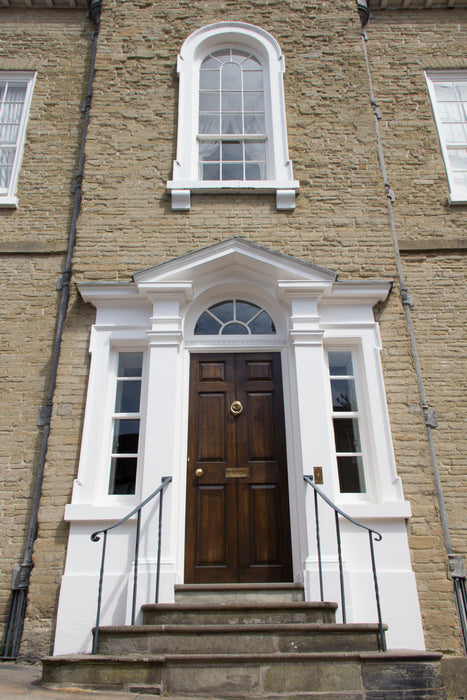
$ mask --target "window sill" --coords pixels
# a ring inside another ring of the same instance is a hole
[[[293,210],[295,206],[295,195],[299,188],[299,181],[280,182],[275,180],[259,180],[257,181],[231,181],[227,182],[209,181],[171,181],[167,182],[167,188],[171,193],[173,210],[190,210],[191,191],[201,194],[250,193],[257,194],[265,194],[276,193],[276,208],[280,210]]]
[[[448,204],[451,205],[467,205],[467,193],[457,194],[453,194],[451,193],[448,198]]]
[[[0,208],[4,208],[17,209],[18,205],[18,199],[16,196],[6,195],[0,195]]]
[[[134,503],[109,505],[77,504],[69,504],[65,506],[65,511],[64,520],[67,522],[83,522],[106,521],[116,522],[126,516],[138,503],[135,501]],[[129,498],[134,500],[134,496]]]
[[[342,496],[336,503],[347,515],[357,520],[370,519],[408,519],[412,516],[410,502],[406,501],[396,501],[388,502],[388,501],[376,503],[371,501],[356,503],[345,502],[345,500]]]

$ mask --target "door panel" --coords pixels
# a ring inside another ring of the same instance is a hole
[[[274,420],[273,403],[274,397],[272,393],[255,393],[249,392],[247,395],[247,408],[249,419],[247,424],[248,432],[248,461],[270,461],[274,459],[275,451]]]
[[[185,582],[259,582],[291,580],[291,550],[280,355],[273,353],[239,354],[191,355],[189,426]],[[235,415],[231,409],[233,401],[240,401],[243,409]]]
[[[199,426],[200,436],[198,443],[198,451],[197,462],[212,461],[225,461],[226,457],[226,441],[224,416],[226,407],[225,402],[225,394],[220,393],[202,394],[200,393],[198,397]]]
[[[252,565],[258,566],[271,565],[280,565],[280,550],[278,546],[280,539],[277,524],[276,512],[280,512],[280,501],[277,485],[251,485],[249,489],[249,500],[251,539],[252,546],[251,559]]]
[[[226,516],[226,488],[222,485],[216,486],[200,486],[197,493],[198,497],[197,541],[199,548],[197,553],[196,562],[198,566],[226,565],[227,545],[225,528]]]

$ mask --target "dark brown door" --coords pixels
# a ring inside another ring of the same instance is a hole
[[[289,508],[280,355],[276,353],[191,355],[188,461],[185,583],[245,582],[283,582],[292,580]]]

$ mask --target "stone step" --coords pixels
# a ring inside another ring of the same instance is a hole
[[[142,655],[173,654],[209,654],[268,653],[326,652],[331,651],[379,651],[378,625],[372,624],[313,624],[302,624],[192,625],[147,625],[102,627],[99,631],[98,653],[116,655],[125,653],[129,648],[133,653]]]
[[[304,588],[302,584],[294,583],[257,583],[253,584],[183,584],[175,585],[175,603],[189,603],[198,602],[207,604],[211,603],[220,605],[234,603],[291,602],[297,602],[304,601]]]
[[[242,654],[130,656],[78,655],[63,657],[50,657],[43,660],[43,685],[51,688],[72,687],[127,690],[138,687],[154,688],[154,694],[176,695],[192,698],[211,697],[250,700],[314,698],[318,700],[366,700],[380,698],[395,700],[446,700],[440,669],[440,654],[421,652],[391,652],[373,652]]]
[[[161,689],[162,675],[165,660],[163,656],[157,657],[142,657],[137,655],[129,654],[118,656],[107,656],[84,654],[67,655],[42,658],[42,685],[51,688],[80,688],[102,690],[129,690],[130,686],[143,685]]]
[[[197,625],[218,624],[257,624],[302,623],[334,623],[337,604],[328,602],[300,602],[287,602],[235,603],[213,604],[200,603],[164,604],[146,604],[142,606],[143,618],[143,624],[193,624]]]

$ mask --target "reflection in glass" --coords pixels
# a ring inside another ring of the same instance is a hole
[[[436,96],[438,101],[456,101],[456,94],[455,89],[453,83],[449,82],[436,82],[434,86]]]
[[[331,383],[333,410],[336,411],[357,411],[357,402],[355,392],[354,379],[336,379],[332,378]]]
[[[229,335],[250,334],[275,334],[276,330],[273,321],[267,312],[257,305],[241,300],[230,300],[213,305],[199,317],[195,327],[194,335],[221,334]]]
[[[210,310],[218,319],[224,323],[234,318],[234,301],[226,301],[228,302],[223,302],[213,305]]]
[[[136,454],[138,450],[139,432],[139,425],[140,421],[137,419],[117,419],[115,422],[112,452],[120,454]]]
[[[225,325],[222,331],[222,335],[249,335],[248,329],[246,326],[236,322],[232,322]]]
[[[450,163],[452,168],[456,170],[463,170],[467,171],[467,149],[457,149],[449,151],[449,157]]]
[[[336,450],[341,453],[350,452],[361,452],[361,447],[358,423],[358,419],[354,418],[337,418],[335,417],[333,422],[334,427]]]
[[[276,332],[274,324],[272,320],[269,315],[263,310],[255,319],[250,322],[250,327],[252,334],[273,334]]]
[[[199,153],[201,161],[220,161],[220,141],[202,141],[199,145]]]
[[[253,316],[257,315],[262,309],[258,306],[249,302],[241,301],[236,300],[236,318],[241,321],[245,323],[251,320]]]
[[[108,493],[112,495],[121,494],[131,494],[135,493],[138,448],[139,441],[140,419],[135,415],[139,414],[141,394],[143,352],[121,352],[118,356],[115,405],[115,415],[134,414],[132,418],[115,417],[113,423],[112,451]]]
[[[460,112],[458,104],[454,102],[445,102],[443,103],[439,103],[439,110],[442,122],[453,122],[460,121]]]
[[[451,124],[443,124],[442,127],[443,136],[447,144],[448,143],[461,143],[467,141],[467,135],[466,130],[463,124],[458,124],[455,123]]]
[[[337,456],[340,491],[343,493],[364,493],[366,489],[364,477],[362,457],[360,456]]]
[[[215,319],[213,316],[206,312],[203,313],[198,320],[194,330],[195,335],[210,335],[218,333],[221,325],[220,321]]]
[[[332,401],[334,436],[340,488],[341,493],[363,493],[366,489],[363,468],[362,451],[356,390],[353,368],[352,353],[348,351],[329,351],[328,356]],[[354,415],[342,415],[345,413]]]
[[[135,413],[139,412],[140,404],[141,382],[140,380],[136,380],[132,381],[121,381],[117,382],[117,387],[115,407],[115,413]]]
[[[116,495],[123,494],[130,495],[135,493],[137,465],[137,457],[119,457],[111,459],[111,467],[109,489],[109,495]]]
[[[353,376],[353,371],[352,356],[350,351],[331,351],[328,353],[330,373],[331,375],[346,376]]]

